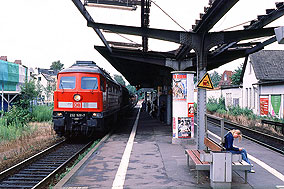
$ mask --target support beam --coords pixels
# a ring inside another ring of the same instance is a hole
[[[181,38],[191,37],[191,35],[195,35],[194,33],[190,32],[177,31],[169,30],[156,29],[150,28],[146,28],[131,26],[117,25],[113,24],[97,23],[91,21],[87,23],[89,27],[103,29],[124,34],[134,35],[139,36],[144,36],[156,39],[164,40],[179,43],[181,43]]]
[[[246,50],[246,55],[248,55],[256,52],[261,50],[266,46],[271,44],[277,41],[276,36],[273,37],[267,40],[262,43],[261,43],[250,49]]]
[[[228,11],[240,0],[215,0],[212,5],[208,10],[202,17],[202,19],[196,26],[193,31],[199,33],[205,33],[209,32],[209,31]]]
[[[80,0],[72,0],[75,5],[84,17],[85,18],[87,22],[94,22],[94,21],[91,16],[86,9]],[[97,34],[103,43],[110,52],[112,52],[112,50],[104,36],[100,30],[96,28],[93,28],[94,30]]]

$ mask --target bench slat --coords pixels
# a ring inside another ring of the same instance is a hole
[[[209,164],[209,162],[204,162],[200,160],[200,153],[202,153],[198,150],[192,150],[192,151],[195,155],[201,162],[203,164]]]
[[[206,146],[212,150],[213,151],[222,151],[222,148],[217,144],[210,139],[206,137],[205,136],[204,141],[205,146]]]
[[[194,162],[196,164],[201,164],[203,163],[199,160],[200,159],[196,157],[196,155],[191,151],[193,150],[186,150],[186,152],[191,158]]]

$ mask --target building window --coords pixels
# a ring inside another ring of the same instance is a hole
[[[235,107],[239,106],[239,98],[233,98],[233,106]]]
[[[228,75],[224,74],[224,81],[227,81],[227,76]]]
[[[232,94],[233,93],[226,93],[226,105],[227,107],[232,106],[232,96],[231,98]]]
[[[41,81],[41,77],[38,77],[38,81]]]
[[[249,89],[249,108],[253,107],[252,106],[252,91],[250,87]]]
[[[246,107],[248,107],[248,88],[246,88],[245,101],[246,99]]]

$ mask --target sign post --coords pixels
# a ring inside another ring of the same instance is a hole
[[[172,128],[173,134],[172,143],[175,144],[183,143],[183,142],[187,143],[191,142],[194,137],[194,81],[193,83],[194,72],[182,71],[176,71],[172,72],[172,79],[172,95],[173,99]]]

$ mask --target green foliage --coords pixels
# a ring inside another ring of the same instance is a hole
[[[120,75],[114,74],[114,79],[119,83],[124,86],[126,85],[124,80],[122,76]]]
[[[39,88],[38,90],[34,80],[30,80],[29,82],[25,81],[24,85],[22,87],[21,85],[21,90],[20,94],[16,100],[15,105],[19,108],[25,109],[29,109],[30,107],[30,102],[34,99],[39,95]]]
[[[52,119],[52,110],[53,108],[49,106],[34,106],[32,112],[32,120],[35,121],[40,122],[51,121]]]
[[[131,93],[135,94],[136,92],[136,88],[135,87],[131,85],[127,85],[126,87],[130,93]]]
[[[64,65],[64,64],[61,63],[59,59],[58,61],[56,61],[52,62],[52,66],[51,64],[50,69],[54,70],[55,71],[59,71],[63,69]]]
[[[222,97],[218,99],[218,100],[214,98],[209,98],[208,101],[207,106],[207,110],[210,112],[217,112],[219,109],[219,111],[223,110],[221,111],[226,112],[225,103],[225,99]]]
[[[9,123],[9,126],[7,123],[7,119],[8,119],[6,115],[1,118],[0,121],[0,143],[3,141],[8,141],[15,140],[19,138],[24,134],[26,133],[30,133],[34,130],[31,129],[31,127],[17,123],[17,118],[15,118],[15,120]]]
[[[3,119],[7,120],[6,121],[7,126],[12,125],[24,126],[25,125],[31,120],[31,115],[28,109],[24,109],[20,107],[16,106],[13,106],[9,111],[4,114],[5,115]]]
[[[230,106],[232,107],[228,107],[228,111],[229,109],[228,113],[231,115],[236,116],[242,115],[246,116],[250,116],[254,115],[252,110],[247,108],[242,108],[238,106]]]
[[[214,89],[216,86],[217,88],[221,79],[221,75],[217,72],[215,71],[211,74],[210,75],[211,80],[213,84]]]
[[[233,71],[235,72],[231,77],[233,86],[234,85],[240,85],[240,81],[243,68],[243,64],[241,64],[240,67],[239,67]]]

